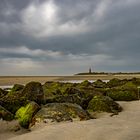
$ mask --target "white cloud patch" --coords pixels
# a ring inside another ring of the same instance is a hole
[[[32,3],[25,9],[23,10],[21,14],[22,26],[22,30],[25,34],[29,34],[32,36],[39,38],[51,36],[62,35],[69,35],[78,34],[86,31],[90,29],[85,25],[87,25],[85,20],[80,21],[82,22],[76,23],[74,21],[70,21],[63,23],[60,22],[60,18],[58,14],[59,8],[53,1],[54,0],[50,0],[40,4]]]

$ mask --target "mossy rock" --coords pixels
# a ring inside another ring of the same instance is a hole
[[[116,78],[111,79],[108,83],[107,81],[107,87],[111,88],[114,87],[122,85],[121,84],[121,80]]]
[[[134,83],[130,81],[131,82],[128,82],[123,85],[117,88],[125,90],[131,90],[132,92],[132,90],[137,92],[137,87]]]
[[[120,112],[122,109],[120,105],[112,100],[110,97],[104,96],[94,96],[92,100],[90,101],[87,109],[90,111],[101,112],[108,112],[113,113]]]
[[[6,91],[0,88],[0,98],[5,97],[3,96],[7,95],[8,91]]]
[[[19,91],[23,89],[25,87],[23,85],[19,84],[15,84],[11,90],[13,92]]]
[[[46,82],[43,86],[44,93],[46,97],[53,97],[55,95],[61,95],[65,94],[66,89],[72,86],[74,84],[70,83],[66,83],[54,82]]]
[[[74,87],[68,87],[67,89],[66,87],[65,94],[66,95],[71,95],[78,94],[79,96],[83,96],[84,92],[83,94],[82,90],[79,89]]]
[[[113,100],[118,101],[128,101],[137,100],[138,98],[138,90],[136,85],[131,81],[127,82],[124,84],[124,85],[109,89],[107,92],[107,95],[113,99]]]
[[[24,86],[19,84],[15,84],[12,88],[8,93],[8,95],[12,95],[16,94],[21,93],[22,89],[23,91]]]
[[[33,116],[37,113],[40,108],[40,107],[37,103],[33,102],[30,102],[30,103],[25,106],[26,107],[21,107],[16,113],[16,119],[18,119],[19,123],[22,127],[27,129],[28,127],[29,129],[29,126],[32,121]]]
[[[27,98],[21,95],[21,93],[16,93],[18,94],[14,94],[8,95],[8,94],[5,96],[1,98],[0,99],[0,104],[6,109],[12,113],[15,114],[16,111],[22,106],[26,105],[28,103]]]
[[[22,95],[28,99],[28,100],[37,102],[39,104],[44,103],[44,94],[43,89],[41,83],[37,82],[29,82],[28,85],[27,83],[25,87],[24,87],[22,91]]]
[[[0,119],[7,120],[5,121],[10,121],[14,119],[14,115],[10,112],[0,105]]]
[[[77,83],[77,87],[81,89],[82,88],[92,88],[93,87],[91,82],[90,82],[87,80],[86,80],[82,82],[78,84]]]
[[[72,121],[76,119],[77,120],[86,120],[91,119],[91,117],[87,111],[83,110],[80,106],[76,104],[66,103],[49,103],[51,104],[47,104],[44,106],[42,108],[35,116],[35,117],[37,120],[41,120],[43,121],[48,120],[52,122],[71,121]]]
[[[92,98],[93,96],[89,94],[87,94],[80,90],[76,88],[72,88],[74,87],[70,88],[67,88],[65,92],[65,94],[61,95],[57,95],[50,97],[46,97],[46,103],[72,103],[77,104],[81,106],[85,109],[87,108],[89,102]]]
[[[93,81],[93,86],[96,88],[105,88],[106,87],[106,83],[99,79],[97,80],[94,82]]]
[[[138,98],[138,96],[136,92],[130,90],[126,90],[114,89],[110,89],[107,94],[109,97],[116,101],[131,101],[139,99]]]
[[[131,82],[137,86],[140,86],[140,78],[133,78],[129,80]]]
[[[72,95],[60,95],[49,98],[46,99],[46,103],[65,103],[63,102],[75,103],[79,104],[81,102],[81,98],[76,94]]]

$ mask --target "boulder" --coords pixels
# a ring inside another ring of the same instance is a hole
[[[79,89],[74,87],[68,87],[65,91],[65,95],[72,95],[76,94],[82,97],[84,93]]]
[[[24,87],[22,91],[22,95],[28,99],[28,100],[37,102],[39,104],[44,103],[44,96],[43,89],[41,83],[37,82],[31,82],[29,83]]]
[[[138,98],[138,96],[136,92],[130,90],[126,90],[114,89],[110,89],[109,91],[108,89],[107,95],[111,98],[116,101],[131,101],[139,99]]]
[[[77,87],[81,89],[82,88],[92,88],[93,87],[92,83],[87,80],[86,80],[82,82],[77,85]]]
[[[19,84],[15,84],[11,90],[13,92],[19,91],[23,89],[25,87],[23,85]]]
[[[1,98],[7,94],[8,92],[0,88],[0,98]]]
[[[99,79],[93,83],[93,86],[96,88],[102,88],[106,87],[106,83]]]
[[[111,79],[108,83],[107,81],[107,87],[111,88],[114,87],[122,85],[121,84],[121,80],[116,78]]]
[[[9,111],[14,114],[15,114],[16,111],[22,106],[26,105],[28,103],[27,98],[21,95],[22,94],[17,92],[12,94],[10,93],[9,95],[9,93],[5,96],[1,98],[0,99],[0,105],[2,106]]]
[[[40,108],[40,107],[37,103],[33,102],[28,103],[25,107],[21,107],[16,113],[16,119],[18,119],[19,123],[22,127],[27,129],[28,127],[29,129],[29,126],[32,121],[33,116],[37,113]]]
[[[66,96],[62,95],[56,96],[50,98],[46,98],[46,103],[75,103],[81,105],[82,103],[82,98],[81,98],[76,94],[72,95],[64,95]]]
[[[118,87],[117,87],[109,89],[108,88],[107,95],[113,99],[113,100],[118,101],[128,101],[137,100],[138,98],[138,90],[136,85],[131,81],[127,82],[123,85]]]
[[[14,115],[10,112],[0,105],[0,119],[1,119],[8,121],[12,121],[10,120],[14,119]]]
[[[69,121],[73,121],[75,119],[82,120],[86,120],[91,119],[91,117],[88,112],[82,109],[82,107],[76,104],[68,103],[49,103],[42,107],[42,109],[35,115],[35,119],[38,120],[46,121],[48,120],[50,122],[54,122]]]
[[[74,103],[79,105],[83,107],[82,108],[86,109],[89,101],[91,100],[93,96],[84,92],[79,89],[71,87],[72,88],[67,88],[65,92],[65,94],[61,95],[57,95],[50,97],[46,97],[46,103]]]
[[[88,109],[90,111],[95,111],[100,112],[100,111],[113,113],[120,112],[122,109],[120,105],[112,100],[110,97],[104,96],[94,96],[92,100],[89,102]]]
[[[53,97],[55,95],[61,95],[65,94],[66,89],[72,86],[74,84],[70,83],[66,83],[54,82],[46,82],[43,86],[44,93],[46,97]]]
[[[140,86],[140,78],[131,78],[133,79],[130,79],[128,80],[137,86]]]

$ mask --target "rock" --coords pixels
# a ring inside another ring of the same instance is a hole
[[[99,112],[97,111],[101,112],[100,111],[113,113],[120,112],[122,109],[120,105],[112,100],[110,97],[104,96],[94,96],[92,100],[89,102],[88,109],[90,111],[96,111]]]
[[[0,105],[0,119],[7,120],[5,121],[10,121],[14,119],[14,115],[10,112]]]
[[[131,82],[127,82],[123,85],[117,88],[120,89],[125,90],[129,90],[137,92],[137,87],[134,83],[130,81]]]
[[[113,89],[112,89],[108,90],[108,91],[107,95],[111,98],[116,101],[131,101],[139,99],[138,98],[138,94],[137,96],[136,92],[128,90]]]
[[[121,84],[121,80],[116,78],[111,79],[108,83],[107,81],[107,87],[111,88],[114,87],[122,85]]]
[[[23,90],[24,86],[19,84],[16,84],[12,87],[14,88],[10,88],[12,89],[8,92],[8,95],[13,95],[14,96],[18,94],[21,94],[22,90]]]
[[[21,107],[16,113],[16,117],[18,120],[20,125],[24,128],[28,129],[30,124],[32,121],[33,116],[37,113],[40,108],[40,107],[37,103],[33,102],[30,102],[30,103],[25,106],[26,107]]]
[[[106,87],[106,83],[101,80],[98,79],[98,80],[93,83],[93,86],[96,88],[102,88]]]
[[[7,94],[8,92],[0,88],[0,98],[1,98]]]
[[[23,86],[22,85],[18,85],[16,84],[9,93],[5,96],[1,98],[0,99],[0,104],[9,111],[13,113],[14,115],[16,111],[22,106],[24,106],[29,103],[29,100],[34,101],[35,101],[40,104],[44,102],[44,95],[42,87],[40,83],[36,82],[32,82],[28,83],[23,89]]]
[[[81,105],[82,101],[82,98],[81,98],[76,94],[72,95],[64,95],[66,96],[63,95],[55,96],[51,98],[48,98],[46,99],[46,103],[75,103]]]
[[[46,82],[43,86],[44,93],[46,97],[53,97],[55,95],[61,95],[65,94],[66,89],[72,86],[74,84],[70,83],[66,83],[54,82]]]
[[[49,121],[49,123],[51,119],[51,122],[55,122],[68,121],[73,121],[74,119],[85,120],[91,119],[91,118],[88,112],[84,110],[80,106],[76,104],[66,103],[49,103],[51,104],[47,104],[44,106],[42,108],[35,116],[36,119],[39,120],[41,119],[43,122]]]
[[[20,94],[22,93],[16,93],[18,92],[11,94],[9,94],[9,93],[5,96],[1,98],[0,99],[0,105],[2,106],[12,113],[15,114],[16,111],[22,106],[26,105],[28,102],[26,97],[25,99],[25,97]]]
[[[79,89],[78,88],[70,87],[65,90],[65,95],[72,95],[76,94],[82,97],[84,93]]]
[[[70,87],[72,88],[67,88],[64,95],[56,95],[52,97],[48,98],[46,96],[46,103],[74,103],[79,105],[83,107],[82,108],[86,109],[88,105],[88,103],[92,98],[94,96],[89,95],[91,94],[88,95],[82,91],[76,88]]]
[[[11,92],[14,92],[22,90],[24,87],[23,85],[19,84],[15,84],[11,90]]]
[[[87,80],[86,80],[82,82],[77,85],[78,88],[92,88],[93,87],[91,83]]]
[[[31,82],[29,83],[24,87],[22,91],[22,95],[28,99],[28,100],[37,102],[39,104],[44,103],[44,96],[43,89],[41,83],[37,82]]]
[[[109,89],[107,92],[107,95],[113,99],[113,100],[118,101],[128,101],[137,100],[138,98],[138,90],[136,85],[131,81],[130,83],[130,81],[124,84],[124,85]]]
[[[140,86],[140,78],[133,78],[129,80],[131,82],[137,86]]]

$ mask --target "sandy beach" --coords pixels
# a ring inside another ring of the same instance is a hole
[[[0,86],[5,86],[17,84],[26,84],[31,81],[37,81],[43,84],[44,83],[47,81],[66,81],[81,80],[81,81],[84,80],[95,80],[99,79],[104,80],[109,80],[114,78],[123,79],[130,79],[136,77],[136,78],[140,78],[140,74],[129,74],[113,75],[107,75],[103,74],[105,75],[82,75],[66,76],[0,76]]]
[[[140,123],[139,119],[140,113],[140,101],[134,101],[130,102],[119,102],[121,106],[122,106],[124,110],[118,115],[111,117],[110,118],[110,114],[104,113],[106,114],[99,115],[97,119],[95,119],[87,121],[83,121],[69,122],[57,124],[52,124],[46,125],[48,124],[38,126],[33,128],[31,132],[25,134],[19,135],[20,132],[13,134],[10,132],[6,131],[6,125],[0,125],[1,134],[0,135],[0,140],[29,140],[39,140],[37,139],[44,140],[140,140]],[[5,129],[5,133],[1,133],[3,129]]]

